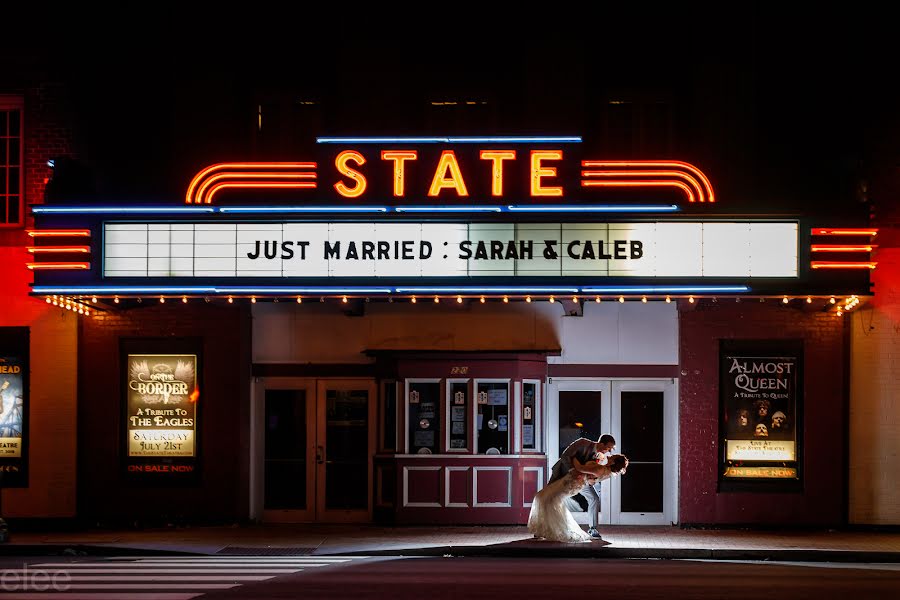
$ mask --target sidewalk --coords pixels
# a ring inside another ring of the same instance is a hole
[[[369,525],[268,525],[259,526],[199,527],[107,532],[90,531],[79,534],[12,533],[10,542],[0,545],[1,555],[41,555],[81,553],[97,555],[149,554],[256,555],[295,555],[516,556],[688,559],[703,559],[862,562],[900,562],[900,533],[849,531],[756,531],[732,529],[705,530],[668,527],[605,526],[600,529],[604,540],[577,544],[556,543],[533,539],[523,526],[384,527]]]

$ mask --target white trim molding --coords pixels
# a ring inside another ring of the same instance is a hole
[[[440,471],[441,466],[431,466],[415,467],[403,466],[403,507],[428,508],[440,508],[441,504],[438,502],[416,502],[410,503],[408,500],[408,494],[409,488],[408,475],[409,471]]]
[[[500,467],[485,467],[473,466],[473,507],[480,508],[492,507],[501,508],[512,508],[512,466]],[[485,502],[483,503],[478,501],[478,473],[482,471],[505,471],[507,475],[507,502]]]
[[[464,472],[469,471],[471,467],[445,466],[444,468],[445,474],[444,497],[444,506],[448,508],[469,508],[468,485],[466,490],[467,494],[467,502],[463,503],[452,503],[450,500],[450,473],[454,471],[460,471]]]

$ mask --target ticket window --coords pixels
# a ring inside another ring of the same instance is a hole
[[[478,454],[509,454],[511,449],[510,438],[510,382],[507,378],[503,380],[475,380],[476,411],[475,420],[476,446]]]
[[[406,379],[407,444],[407,453],[414,454],[440,454],[442,449],[441,426],[441,379]]]

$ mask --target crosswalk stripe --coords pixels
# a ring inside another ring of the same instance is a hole
[[[14,592],[4,595],[4,599],[17,600],[48,600],[62,597],[66,600],[103,600],[107,599],[114,600],[191,600],[203,595],[203,593],[188,593],[166,592],[144,593],[140,592],[124,593],[117,592],[81,593],[64,594],[60,592]]]
[[[212,568],[217,567],[223,569],[246,568],[285,568],[292,567],[296,568],[329,566],[337,563],[298,563],[294,564],[280,563],[257,563],[250,565],[243,563],[225,563],[193,562],[189,563],[185,562],[181,563],[124,563],[120,562],[115,564],[120,565],[129,565],[134,566],[141,565],[145,565],[149,567],[169,567],[173,568],[186,567],[203,567]],[[45,568],[67,568],[90,567],[98,567],[109,566],[110,563],[94,562],[87,562],[83,563],[43,563],[34,566]]]
[[[218,582],[260,581],[269,580],[275,577],[263,575],[257,576],[250,575],[232,576],[227,574],[217,575],[178,576],[160,575],[81,575],[73,574],[67,577],[65,582],[59,580],[58,584],[62,586],[69,582],[108,581],[106,582],[153,581],[184,582],[191,583],[196,581],[203,582]]]
[[[129,589],[157,589],[162,590],[166,589],[170,590],[175,589],[183,590],[187,588],[193,590],[222,590],[238,587],[242,584],[234,583],[204,583],[193,585],[186,585],[182,583],[165,584],[161,583],[75,583],[67,586],[66,590],[87,590],[91,589],[106,590]],[[64,592],[56,592],[55,596],[65,598]],[[8,591],[15,591],[11,589]]]
[[[253,574],[257,575],[268,574],[274,575],[300,572],[304,569],[210,569],[206,568],[192,569],[163,569],[115,568],[106,569],[96,568],[76,568],[66,567],[65,571],[71,574],[90,574],[117,573],[124,574],[128,573],[137,574],[214,574],[225,572],[232,574]],[[19,569],[12,570],[6,569],[1,573],[15,573],[26,575],[34,571]],[[56,572],[63,572],[62,568]]]
[[[121,600],[190,600],[211,591],[231,589],[246,584],[267,581],[279,576],[301,572],[313,568],[344,564],[361,557],[340,557],[187,556],[183,557],[137,557],[128,559],[119,557],[81,562],[74,561],[27,564],[20,568],[2,570],[7,584],[2,598],[20,598],[24,600],[43,600],[51,597],[64,599],[91,598],[95,599],[112,598]],[[14,587],[9,588],[10,578],[15,581]]]
[[[272,555],[268,556],[248,555],[180,555],[176,556],[121,556],[109,557],[108,560],[114,561],[140,560],[145,562],[162,561],[171,561],[203,559],[221,561],[235,560],[253,562],[273,560],[280,561],[350,561],[369,557],[363,556],[311,555]]]

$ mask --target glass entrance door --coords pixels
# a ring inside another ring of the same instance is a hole
[[[317,520],[329,522],[365,522],[371,520],[372,492],[372,459],[375,449],[375,406],[376,398],[374,382],[363,380],[317,380],[319,414],[318,421],[316,460],[317,466]]]
[[[375,446],[375,388],[372,379],[347,380],[285,378],[260,379],[255,395],[254,472],[252,477],[256,507],[253,512],[267,522],[365,522],[371,519],[372,491],[372,458]]]
[[[677,416],[675,385],[671,380],[652,380],[566,379],[552,378],[549,387],[549,399],[548,460],[551,467],[569,444],[580,436],[596,440],[601,434],[610,433],[617,441],[615,452],[627,455],[630,462],[626,475],[612,479],[602,485],[600,524],[669,524],[677,520],[677,488],[675,480],[677,472],[677,451],[676,440]],[[576,496],[568,503],[578,523],[588,523],[587,502]]]

